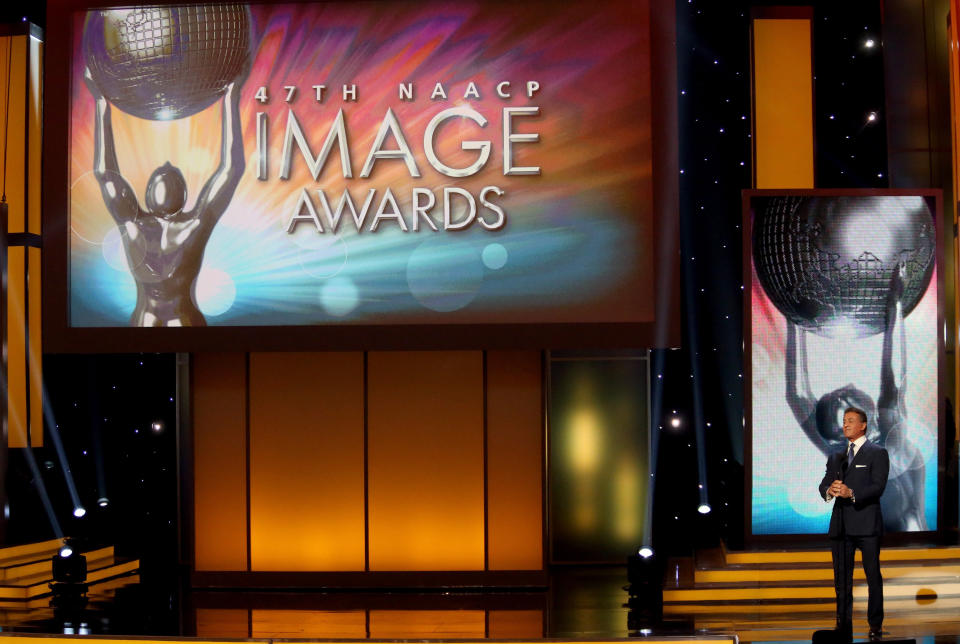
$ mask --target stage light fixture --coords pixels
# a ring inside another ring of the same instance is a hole
[[[152,423],[151,428],[152,428],[154,432],[159,432],[163,430],[164,426],[163,422],[158,420]]]
[[[673,416],[670,421],[670,423],[671,427],[675,428],[675,429],[680,427],[681,425],[681,421],[679,417],[675,416]]]
[[[65,544],[58,554],[52,558],[52,567],[53,583],[51,587],[61,584],[66,584],[78,587],[86,582],[87,570],[87,562],[85,556],[75,552],[69,544]],[[69,552],[66,556],[63,552]]]
[[[869,124],[875,123],[878,119],[879,117],[877,113],[878,112],[872,111],[867,114],[866,118],[866,122]]]
[[[705,503],[703,503],[698,508],[698,512],[701,514],[705,514],[703,515],[710,513],[712,509],[710,505]]]
[[[98,506],[102,508],[106,508],[109,504],[109,500],[105,497],[102,497],[98,499]]]
[[[642,557],[646,559],[652,557],[654,553],[652,549],[648,546],[644,546],[639,549],[638,554]]]
[[[871,38],[867,38],[864,43],[864,47],[868,49],[870,49],[874,48],[876,44],[875,40]]]
[[[78,518],[82,518],[86,514],[86,510],[82,506],[78,506],[74,508],[73,513],[74,517]]]

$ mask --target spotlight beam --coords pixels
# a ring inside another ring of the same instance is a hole
[[[98,503],[99,507],[107,507],[102,501],[107,499],[105,471],[104,463],[101,426],[101,416],[97,397],[93,386],[97,381],[96,364],[92,363],[88,370],[88,387],[89,397],[94,406],[91,412],[92,422],[92,434],[91,447],[93,451],[97,481]]]
[[[77,515],[76,513],[83,508],[77,490],[67,459],[61,436],[56,424],[49,398],[45,385],[42,386],[43,396],[43,409],[47,424],[47,428],[62,468],[64,477],[73,506],[75,516],[83,516],[83,514]]]
[[[691,374],[691,390],[693,402],[693,422],[697,447],[697,458],[700,506],[707,505],[706,445],[700,368],[697,358],[698,352],[697,309],[694,269],[691,265],[682,271],[683,281],[683,296],[686,304],[687,350],[689,355]],[[692,254],[693,240],[690,230],[692,226],[688,223],[683,229],[681,244],[683,251],[682,256],[686,257]]]
[[[31,376],[41,383],[42,406],[47,428],[62,468],[64,477],[73,506],[75,516],[84,516],[85,510],[80,514],[76,513],[83,509],[65,452],[60,434],[58,429],[47,389],[39,366],[33,361],[28,361],[30,365]]]
[[[649,476],[645,509],[644,533],[641,546],[652,550],[653,536],[653,516],[656,482],[656,472],[660,438],[659,421],[655,420],[661,417],[663,405],[663,382],[662,377],[665,361],[665,349],[659,348],[648,352],[648,365],[650,365],[651,397],[648,422],[650,445],[648,466]]]

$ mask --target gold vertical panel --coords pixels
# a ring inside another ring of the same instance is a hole
[[[814,141],[811,19],[776,19],[760,18],[753,21],[753,36],[754,172],[756,188],[814,188]]]
[[[370,352],[368,359],[368,427],[369,557],[371,571],[483,570],[484,566],[484,538],[482,354],[478,352],[437,351],[433,352]]]
[[[41,268],[42,260],[40,248],[28,248],[28,292],[29,344],[28,348],[30,369],[29,374],[30,437],[32,447],[43,447],[43,397],[41,311]]]
[[[9,207],[8,216],[8,232],[15,233],[24,232],[25,206],[27,202],[26,181],[27,163],[27,123],[26,104],[28,40],[27,35],[0,37],[0,78],[6,88],[7,52],[11,50],[9,85],[10,90],[8,115],[3,101],[0,99],[0,123],[8,122],[7,135],[8,152],[6,156],[7,167],[2,169],[6,174],[6,194]],[[5,162],[0,155],[0,166]]]
[[[29,50],[29,83],[27,124],[28,128],[28,144],[27,157],[29,178],[28,189],[28,210],[27,215],[28,233],[41,234],[41,221],[42,125],[42,69],[43,43],[32,36],[25,37],[26,45]]]
[[[466,638],[475,639],[484,638],[486,630],[485,612],[481,610],[370,610],[370,637],[382,639]]]
[[[245,609],[219,609],[197,608],[196,613],[196,637],[207,638],[249,638],[249,611]]]
[[[8,391],[8,444],[10,448],[28,447],[27,428],[28,419],[27,394],[26,334],[25,321],[26,306],[25,297],[25,249],[21,247],[9,247],[8,252],[7,314],[7,369]]]
[[[195,501],[195,569],[209,571],[247,571],[246,408],[246,356],[242,353],[202,353],[193,355],[192,381]]]
[[[250,449],[251,569],[272,571],[363,571],[365,567],[363,368],[362,352],[322,353],[255,353],[250,355]]]
[[[317,610],[264,610],[252,610],[252,628],[251,636],[255,638],[339,638],[362,639],[366,638],[366,610],[327,611]]]
[[[492,639],[538,639],[544,637],[544,613],[540,610],[490,610],[488,617],[488,637]]]
[[[490,570],[539,570],[543,568],[543,448],[544,426],[542,410],[543,395],[540,352],[535,351],[490,351],[487,355],[487,418],[488,560]]]

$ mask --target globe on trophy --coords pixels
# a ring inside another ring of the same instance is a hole
[[[901,300],[904,318],[914,309],[927,289],[933,272],[936,246],[934,220],[927,202],[921,197],[783,197],[757,201],[763,205],[755,211],[753,229],[753,259],[758,278],[769,299],[788,320],[804,330],[827,337],[860,338],[880,333],[885,329],[887,299],[894,271],[901,265],[905,267]]]
[[[207,108],[225,93],[228,84],[235,80],[248,62],[250,43],[250,22],[248,10],[244,5],[197,5],[199,6],[143,7],[89,12],[84,26],[83,52],[93,80],[107,99],[120,110],[144,119],[163,120],[184,118]]]

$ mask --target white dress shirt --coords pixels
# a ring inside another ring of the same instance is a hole
[[[866,437],[865,433],[851,443],[853,444],[854,458],[857,455],[860,449],[866,441]],[[827,492],[824,496],[825,501],[829,502],[833,497]],[[851,501],[855,501],[855,496],[851,497]],[[847,452],[849,452],[849,442],[847,448]]]

